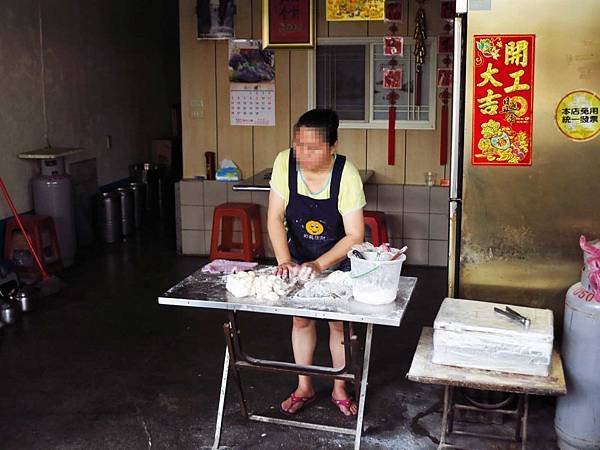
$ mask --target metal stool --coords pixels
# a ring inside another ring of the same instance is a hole
[[[32,242],[34,248],[49,274],[59,272],[63,267],[62,259],[54,222],[50,216],[40,215],[22,215],[21,220],[26,231]],[[6,224],[4,258],[14,262],[17,274],[22,277],[38,280],[41,274],[27,245],[25,238],[18,226],[16,219],[12,217]]]
[[[363,211],[364,218],[364,222],[365,226],[369,228],[371,233],[371,242],[374,246],[378,246],[384,243],[389,243],[389,239],[388,235],[386,222],[385,217],[385,213],[376,211],[368,211]]]
[[[238,260],[251,262],[264,255],[264,251],[259,206],[251,203],[225,203],[216,207],[214,211],[213,217],[210,258],[213,260],[218,258]],[[233,222],[235,218],[240,219],[242,228],[242,242],[233,242]],[[219,245],[219,235],[221,235],[221,240]]]

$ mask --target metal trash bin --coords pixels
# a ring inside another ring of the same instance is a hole
[[[131,182],[129,186],[133,193],[134,220],[134,224],[137,229],[141,228],[143,224],[145,208],[146,186],[144,183],[138,182]]]
[[[110,192],[103,192],[98,195],[97,206],[98,229],[101,240],[106,243],[120,242],[122,234],[121,225],[121,212],[120,197],[118,193],[114,191]]]
[[[142,164],[134,164],[129,166],[130,181],[143,183],[146,187],[145,198],[145,211],[148,217],[153,218],[159,216],[159,197],[160,187],[159,183],[160,175],[160,166],[149,163],[144,163]]]
[[[133,234],[135,228],[134,205],[134,197],[133,190],[128,187],[123,187],[116,190],[120,197],[121,221],[121,228],[123,236],[128,236]]]

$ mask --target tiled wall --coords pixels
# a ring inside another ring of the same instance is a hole
[[[385,212],[391,242],[395,247],[408,246],[407,257],[407,264],[420,265],[447,266],[448,238],[448,206],[449,190],[445,187],[435,187],[403,185],[386,185],[366,184],[364,188],[367,200],[366,209]]]
[[[402,185],[386,185],[366,184],[364,188],[367,199],[366,209],[384,211],[386,215],[391,243],[397,247],[408,245],[407,264],[420,265],[447,266],[448,228],[448,188]],[[267,256],[274,256],[266,230],[266,209],[268,202],[268,192],[248,192],[232,191],[231,184],[215,181],[182,180],[177,187],[177,213],[181,225],[178,229],[178,246],[184,254],[197,254],[204,255],[209,254],[213,212],[215,206],[225,202],[252,202],[260,205],[264,239]]]

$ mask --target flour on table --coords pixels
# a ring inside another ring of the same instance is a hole
[[[296,298],[348,298],[351,296],[352,286],[352,282],[349,272],[335,271],[324,278],[317,278],[306,283],[295,295]]]

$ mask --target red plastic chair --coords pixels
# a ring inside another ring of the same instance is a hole
[[[225,203],[216,207],[214,211],[212,228],[210,258],[213,260],[218,258],[234,260],[239,260],[251,262],[264,255],[264,250],[259,205],[250,203]],[[235,217],[241,221],[242,231],[242,242],[233,242],[234,235],[233,226]],[[222,237],[219,244],[219,236]]]
[[[32,242],[33,247],[39,256],[47,272],[54,273],[61,271],[63,267],[62,259],[54,222],[50,216],[40,215],[24,215],[20,217],[26,231]],[[4,257],[15,262],[17,274],[21,276],[32,276],[38,279],[41,275],[40,271],[21,231],[14,216],[6,223]]]
[[[389,239],[385,217],[385,213],[376,211],[368,211],[363,211],[364,219],[364,223],[366,227],[368,227],[371,233],[371,242],[374,246],[378,246],[384,243],[389,243]]]

